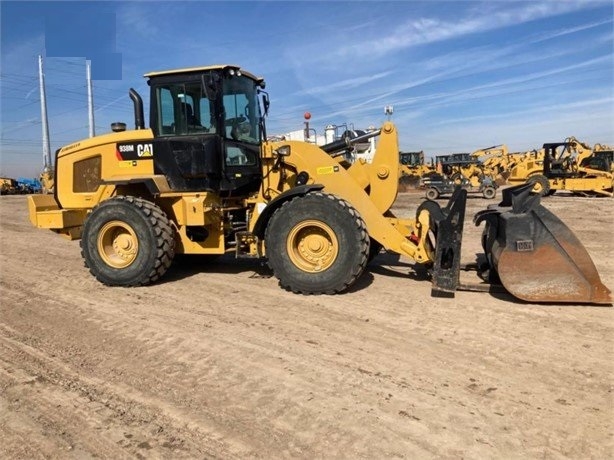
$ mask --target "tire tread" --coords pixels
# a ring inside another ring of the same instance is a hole
[[[331,295],[338,294],[348,289],[360,276],[363,272],[368,262],[370,238],[367,229],[366,224],[356,209],[347,201],[334,195],[321,192],[312,192],[307,195],[296,197],[283,203],[273,214],[271,220],[275,219],[275,214],[279,213],[292,202],[307,196],[311,196],[329,199],[335,202],[339,207],[341,212],[346,212],[352,219],[360,237],[359,248],[360,256],[360,260],[353,268],[348,278],[343,284],[327,290],[323,291],[312,289],[299,288],[290,281],[279,276],[279,273],[275,273],[275,269],[269,262],[268,265],[279,280],[281,287],[296,294],[311,295],[324,294]],[[265,241],[268,240],[268,235],[265,236]],[[269,230],[267,226],[267,234]]]
[[[121,284],[123,286],[130,287],[143,286],[153,283],[162,277],[171,265],[174,255],[174,229],[165,213],[155,204],[138,197],[130,196],[117,196],[104,201],[94,207],[88,217],[92,215],[94,211],[104,206],[111,206],[116,203],[121,202],[130,204],[142,214],[150,224],[156,237],[156,259],[151,270],[139,278],[136,282]],[[82,238],[80,242],[81,253],[85,266],[98,281],[106,285],[112,286],[121,285],[118,283],[110,283],[103,279],[94,267],[90,267],[85,256],[84,247],[85,242]],[[87,218],[84,227],[87,225]]]

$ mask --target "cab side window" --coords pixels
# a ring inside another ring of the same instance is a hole
[[[203,93],[200,84],[176,84],[157,88],[158,120],[157,129],[161,136],[173,136],[212,132],[210,128],[212,124],[211,103]]]
[[[212,107],[210,102],[208,98],[203,95],[199,100],[199,119],[202,126],[208,128],[208,133],[215,133],[215,127],[213,121],[214,117],[212,113]]]
[[[159,121],[158,132],[162,135],[170,135],[174,134],[175,114],[173,99],[171,91],[169,88],[163,87],[158,89],[158,105]]]

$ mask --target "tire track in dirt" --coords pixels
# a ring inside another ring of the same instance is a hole
[[[459,293],[454,300],[431,300],[429,283],[409,279],[407,260],[372,269],[361,288],[341,296],[298,297],[280,289],[275,279],[251,277],[262,269],[251,261],[221,261],[199,269],[197,261],[170,269],[168,281],[146,288],[124,289],[103,287],[87,274],[74,243],[29,227],[26,221],[7,231],[11,245],[3,245],[0,257],[3,267],[0,279],[2,298],[0,305],[3,405],[19,399],[0,427],[13,447],[34,433],[37,447],[55,457],[72,445],[75,453],[90,455],[165,457],[411,457],[416,458],[540,456],[605,458],[611,450],[611,377],[613,369],[606,351],[612,347],[611,309],[516,304],[484,294]],[[53,400],[62,405],[60,415],[54,415]],[[390,262],[386,254],[378,262]]]
[[[74,449],[108,458],[119,458],[129,456],[146,456],[149,449],[157,449],[163,454],[172,456],[185,454],[212,457],[219,455],[226,457],[240,457],[244,452],[234,452],[213,436],[207,436],[202,431],[195,433],[189,427],[193,423],[188,415],[148,396],[146,397],[134,387],[128,387],[120,383],[113,385],[94,377],[85,377],[83,372],[78,373],[53,355],[49,356],[19,340],[19,335],[2,325],[0,329],[0,345],[4,370],[19,366],[20,370],[16,377],[6,370],[1,379],[7,404],[15,411],[25,411],[36,415],[32,417],[43,430],[42,437],[54,435],[63,441],[63,449],[70,451]],[[11,398],[12,391],[21,396]],[[201,447],[210,446],[212,450]],[[24,392],[24,385],[29,387]]]
[[[198,363],[204,359],[220,367],[214,356],[228,355],[230,349],[241,348],[232,361],[257,356],[261,361],[266,354],[272,361],[266,364],[269,376],[276,367],[274,357],[285,363],[282,370],[292,375],[307,375],[319,371],[318,381],[329,381],[331,399],[349,390],[357,394],[375,392],[384,400],[394,393],[398,402],[403,400],[398,396],[399,388],[406,392],[412,407],[420,409],[435,405],[438,398],[461,407],[469,405],[467,412],[472,412],[483,403],[477,395],[473,403],[445,394],[446,386],[438,385],[432,370],[423,366],[421,362],[439,362],[451,368],[452,374],[481,376],[479,383],[472,384],[468,378],[466,384],[472,391],[487,382],[504,380],[504,366],[500,366],[488,376],[466,366],[453,366],[456,359],[462,360],[462,352],[455,356],[454,349],[467,340],[471,330],[459,331],[458,322],[439,323],[442,340],[447,342],[459,335],[459,340],[448,345],[439,344],[437,354],[432,351],[440,339],[429,341],[428,331],[433,325],[428,315],[431,306],[409,308],[400,304],[394,312],[393,299],[380,305],[390,315],[399,315],[401,326],[378,320],[377,312],[364,311],[366,315],[376,317],[368,322],[356,317],[352,305],[324,306],[318,298],[307,298],[312,305],[298,305],[291,309],[275,309],[275,318],[283,317],[283,310],[287,311],[287,318],[273,322],[268,317],[270,310],[255,308],[243,312],[244,320],[232,310],[240,307],[218,304],[218,311],[211,310],[211,304],[201,310],[192,307],[185,310],[169,307],[132,311],[133,305],[114,306],[96,305],[84,311],[79,323],[83,335],[93,337],[100,333],[84,329],[84,324],[95,323],[98,329],[112,334],[101,341],[114,345],[108,350],[102,349],[109,363],[104,372],[136,373],[131,367],[139,360],[149,362],[151,357],[143,355],[144,351],[156,357],[159,374],[165,376],[162,382],[154,381],[154,377],[141,376],[156,393],[163,391],[164,381],[172,380],[174,388],[188,395],[191,388],[199,388],[211,381],[223,382],[210,389],[219,392],[219,387],[229,386],[247,398],[254,397],[253,388],[258,388],[262,395],[257,398],[260,407],[271,401],[273,395],[283,390],[279,387],[267,389],[267,379],[249,379],[245,374],[254,375],[258,368],[229,377],[233,372],[226,369],[207,374]],[[208,338],[201,337],[201,332],[193,318],[195,310],[209,317]],[[294,395],[313,399],[314,394],[327,395],[315,386],[309,386],[301,391],[294,380]],[[349,331],[360,331],[357,326],[365,323],[378,337],[359,335],[355,339]],[[387,361],[394,359],[393,365],[377,362],[372,358],[382,353],[382,349],[390,349],[396,345],[396,349],[388,352]],[[182,353],[183,344],[207,340],[207,346]],[[294,347],[300,349],[303,341],[314,350],[313,354],[292,352]],[[408,365],[405,355],[415,354],[415,362],[410,363],[416,375],[406,373]],[[456,391],[463,383],[449,379],[445,385]],[[73,297],[73,301],[80,305],[87,304],[87,296]],[[196,406],[204,402],[197,398],[188,400],[188,407]],[[259,319],[269,332],[264,338],[258,325]],[[336,338],[330,350],[318,348]],[[96,356],[96,350],[92,348],[83,352],[87,356]],[[223,407],[232,409],[232,401],[222,400]],[[339,349],[354,351],[346,357],[340,355]],[[335,372],[323,373],[320,367],[335,368]],[[373,409],[368,403],[359,407],[366,412]],[[327,318],[327,327],[318,324],[318,319]],[[405,408],[397,410],[396,416],[403,414],[410,413]],[[73,307],[70,303],[66,308],[67,321]],[[398,343],[407,342],[407,350],[399,349]],[[446,334],[446,327],[455,328],[455,334]],[[44,317],[38,322],[45,325],[52,318]],[[396,374],[403,368],[402,377],[393,377],[397,365]],[[491,357],[501,356],[502,350],[492,352]],[[476,360],[484,359],[476,348]],[[361,395],[357,400],[366,401],[370,399]],[[510,339],[504,335],[500,340],[505,343]],[[382,342],[379,350],[373,348],[378,342]],[[499,383],[498,392],[504,391],[504,386]],[[291,330],[298,328],[293,323],[303,325],[298,331]],[[265,418],[280,414],[265,413]],[[360,411],[354,411],[354,416],[361,417]],[[276,337],[275,330],[284,331]],[[147,298],[149,293],[136,295]],[[72,334],[68,330],[60,335]],[[237,419],[237,413],[230,413],[233,417]],[[102,288],[111,292],[119,290]],[[470,345],[480,344],[474,340]],[[532,371],[527,369],[529,379]],[[191,333],[196,335],[191,342]],[[119,289],[123,293],[132,291]],[[403,324],[411,325],[407,330]],[[239,337],[233,330],[240,331]],[[216,332],[222,326],[224,331]]]

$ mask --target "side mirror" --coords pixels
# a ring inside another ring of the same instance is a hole
[[[220,79],[219,75],[216,73],[210,73],[202,75],[202,86],[206,95],[209,100],[214,101],[217,99],[218,93],[218,87],[219,87],[218,83]]]
[[[263,116],[267,116],[270,105],[269,97],[267,93],[261,90],[258,91],[262,94],[263,110]]]

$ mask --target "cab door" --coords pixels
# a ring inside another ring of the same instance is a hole
[[[155,104],[153,121],[155,125],[154,155],[154,173],[165,175],[172,190],[177,191],[219,191],[220,181],[222,174],[222,146],[214,125],[213,109],[212,105],[202,90],[200,80],[192,82],[162,85],[155,87],[153,92]]]

